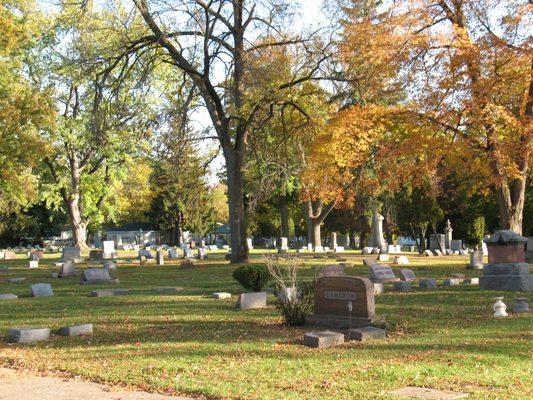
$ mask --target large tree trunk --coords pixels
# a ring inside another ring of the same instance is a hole
[[[289,237],[289,215],[288,208],[287,199],[285,195],[281,195],[279,201],[280,212],[281,224],[281,236],[284,237]]]
[[[515,180],[510,186],[506,184],[501,185],[498,189],[498,202],[500,213],[500,225],[502,229],[511,230],[519,234],[522,234],[522,226],[526,184],[525,180]]]
[[[79,195],[72,195],[66,202],[66,206],[71,226],[73,238],[73,245],[79,247],[83,250],[89,248],[86,242],[87,234],[87,223],[83,220],[80,209],[79,204]]]
[[[308,200],[306,203],[306,218],[308,225],[308,237],[310,231],[312,234],[312,242],[315,248],[317,246],[322,246],[321,239],[321,232],[320,228],[324,220],[334,207],[334,203],[329,204],[325,209],[321,200],[314,201]]]
[[[247,261],[248,257],[248,250],[246,244],[246,226],[244,204],[244,190],[243,161],[242,156],[234,150],[224,152],[226,162],[228,178],[227,182],[228,188],[229,221],[230,229],[230,235],[231,257],[230,259],[232,263],[241,263]]]

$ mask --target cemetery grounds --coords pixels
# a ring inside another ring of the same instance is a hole
[[[36,374],[64,376],[161,393],[215,399],[399,399],[386,392],[405,386],[419,386],[469,393],[469,399],[525,399],[533,397],[533,364],[532,359],[533,327],[531,314],[510,314],[508,318],[498,319],[492,316],[493,297],[501,295],[510,310],[517,293],[482,291],[476,286],[463,285],[429,290],[416,289],[408,293],[396,293],[386,284],[386,293],[376,297],[376,313],[388,331],[388,338],[365,343],[350,342],[337,347],[319,350],[302,346],[303,334],[314,329],[307,327],[285,327],[274,305],[274,297],[270,294],[268,309],[243,311],[235,310],[236,294],[246,291],[232,278],[233,267],[224,260],[224,254],[210,252],[208,260],[199,261],[195,269],[181,270],[178,261],[165,260],[165,266],[147,265],[142,267],[131,263],[117,264],[118,270],[110,273],[121,281],[114,285],[79,285],[79,276],[62,279],[50,278],[60,254],[46,254],[36,270],[29,270],[25,255],[18,254],[16,260],[1,260],[0,266],[9,266],[8,272],[0,272],[0,279],[26,275],[26,281],[18,283],[0,282],[0,293],[15,293],[20,299],[0,302],[0,366],[30,371]],[[6,339],[8,328],[27,326],[59,327],[78,323],[94,323],[94,335],[86,337],[68,338],[53,335],[50,341],[31,345],[8,344]],[[433,277],[441,280],[459,272],[468,277],[481,276],[481,271],[466,270],[467,258],[460,256],[426,258],[410,254],[408,267],[419,277]],[[343,254],[353,266],[345,269],[349,275],[369,276],[359,250]],[[48,298],[29,298],[29,286],[38,282],[52,283],[55,296]],[[99,298],[87,297],[91,290],[110,287],[131,289],[131,295]],[[314,259],[308,255],[300,274],[310,280],[314,273],[313,267],[335,264],[335,259]],[[183,291],[173,295],[155,294],[149,290],[157,287],[182,287]],[[222,291],[232,292],[233,299],[215,300],[208,295]],[[119,259],[133,259],[137,253],[119,251]],[[253,250],[251,262],[261,262],[261,250]],[[393,266],[398,277],[400,266]]]

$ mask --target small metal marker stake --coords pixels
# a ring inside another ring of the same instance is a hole
[[[349,329],[351,332],[351,321],[353,306],[351,301],[348,302],[349,318]]]

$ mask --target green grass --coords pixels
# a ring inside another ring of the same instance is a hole
[[[532,396],[532,316],[511,314],[506,320],[492,318],[493,297],[500,294],[510,309],[516,292],[482,292],[478,287],[464,286],[427,291],[417,289],[409,293],[387,293],[376,298],[377,316],[385,317],[390,327],[388,339],[366,343],[348,343],[342,346],[321,350],[307,348],[302,345],[303,334],[311,328],[288,328],[281,325],[281,319],[271,303],[268,309],[241,312],[234,309],[235,299],[216,301],[206,296],[216,291],[228,291],[236,294],[243,291],[231,277],[233,269],[219,253],[193,270],[180,270],[175,264],[162,267],[121,265],[111,274],[121,279],[114,287],[132,289],[131,296],[91,298],[87,294],[98,286],[79,286],[79,277],[53,279],[49,277],[58,254],[41,261],[39,270],[28,270],[26,260],[0,261],[0,265],[10,266],[9,272],[0,272],[0,279],[10,276],[28,276],[27,281],[14,284],[0,283],[0,293],[16,293],[20,299],[0,302],[0,364],[53,373],[59,372],[96,381],[122,384],[165,393],[198,394],[214,398],[249,399],[394,399],[385,392],[407,385],[412,385],[468,392],[471,399],[526,399]],[[94,336],[72,339],[55,336],[48,342],[34,345],[13,345],[5,341],[8,328],[23,326],[47,326],[53,329],[66,325],[86,322],[94,323]],[[431,259],[410,255],[411,267],[419,277],[445,278],[454,273],[463,273],[467,276],[480,276],[480,271],[465,271],[466,257],[438,257]],[[29,298],[29,286],[37,282],[50,282],[56,295],[52,298]],[[360,255],[350,253],[346,256],[356,265],[346,270],[351,275],[369,275]],[[185,290],[178,295],[156,295],[149,292],[152,287],[182,286]],[[306,259],[303,274],[310,278],[313,265],[327,265],[336,260]],[[252,256],[258,262],[260,255],[256,249]],[[394,266],[397,275],[401,267]]]

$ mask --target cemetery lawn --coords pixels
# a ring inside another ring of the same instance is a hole
[[[58,269],[51,264],[59,258],[57,254],[41,260],[39,270],[28,270],[26,260],[0,261],[0,266],[9,266],[9,271],[0,273],[0,279],[12,276],[27,276],[23,283],[0,283],[0,293],[16,293],[20,299],[1,301],[0,306],[0,365],[48,374],[57,374],[106,383],[132,386],[154,392],[229,399],[399,399],[386,392],[405,386],[419,386],[470,393],[468,399],[524,399],[533,397],[532,316],[511,314],[505,319],[492,318],[493,297],[503,295],[509,311],[518,292],[483,292],[477,287],[464,285],[433,290],[415,290],[409,293],[386,293],[376,298],[376,314],[386,319],[389,335],[387,339],[364,343],[351,342],[338,347],[321,350],[307,348],[302,345],[303,334],[312,328],[289,328],[283,326],[269,295],[269,309],[241,312],[234,309],[236,293],[244,291],[231,277],[233,269],[220,255],[214,255],[197,269],[182,270],[166,261],[165,267],[121,265],[111,274],[121,281],[112,287],[132,289],[131,296],[88,298],[89,291],[112,286],[79,285],[79,277],[52,279],[49,274]],[[94,323],[94,336],[81,338],[66,338],[54,335],[49,342],[32,345],[9,345],[6,340],[8,328],[26,326],[58,328],[77,323]],[[480,276],[480,271],[466,271],[466,256],[426,258],[408,255],[412,268],[418,277],[448,278],[453,273],[463,273],[467,276]],[[29,285],[38,282],[51,282],[56,295],[51,298],[29,298]],[[356,265],[345,270],[351,275],[368,276],[367,268],[362,266],[362,257],[354,253],[345,255]],[[150,288],[182,286],[184,291],[176,295],[151,294]],[[307,259],[304,275],[312,277],[312,265],[331,265],[335,260]],[[207,296],[216,291],[229,291],[235,295],[231,300],[214,300]],[[400,267],[393,266],[398,277]],[[120,253],[121,258],[133,255]]]

